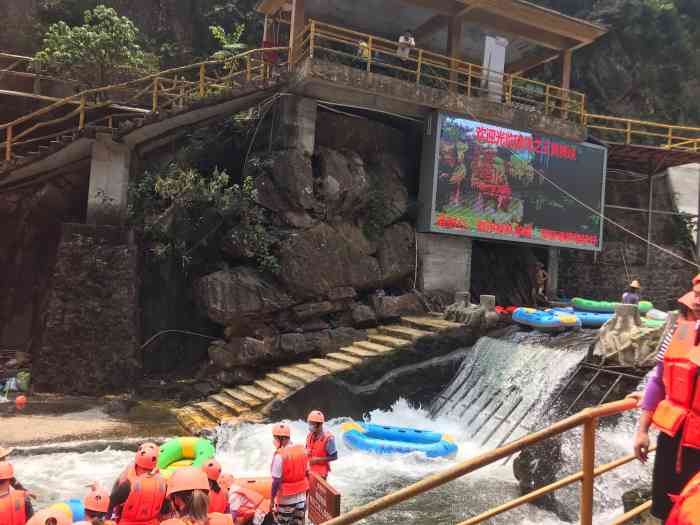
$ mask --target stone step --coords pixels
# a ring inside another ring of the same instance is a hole
[[[414,341],[422,337],[433,335],[435,332],[425,331],[399,325],[385,325],[378,328],[382,334],[411,341]]]
[[[242,390],[236,388],[234,389],[223,389],[223,392],[235,400],[239,402],[252,408],[256,408],[263,404],[263,401],[249,394]]]
[[[442,319],[430,317],[422,317],[409,316],[401,318],[401,322],[412,328],[415,328],[420,330],[437,331],[452,329],[462,328],[464,325]]]
[[[302,381],[306,384],[312,382],[317,379],[317,376],[305,370],[301,369],[296,366],[289,366],[285,367],[281,367],[277,369],[279,373],[290,376],[295,379]]]
[[[271,392],[266,389],[260,388],[256,386],[252,385],[241,385],[237,387],[237,388],[254,397],[264,402],[269,402],[276,398],[276,394]]]
[[[389,346],[395,348],[399,348],[411,345],[410,341],[403,339],[389,336],[385,335],[370,335],[368,338],[370,342],[372,342],[386,346]]]
[[[209,400],[216,402],[223,406],[227,409],[231,411],[235,415],[240,415],[250,411],[250,407],[226,395],[220,393],[209,396]]]
[[[284,397],[293,392],[289,388],[275,381],[268,379],[260,379],[253,382],[261,389],[263,389],[277,396]]]
[[[217,422],[207,415],[194,408],[189,406],[185,406],[174,410],[175,415],[181,425],[195,435],[199,434],[205,430],[211,430],[217,426]]]
[[[224,423],[228,421],[237,419],[235,415],[222,405],[217,402],[209,401],[203,401],[192,405],[214,419],[218,424]]]
[[[383,354],[393,352],[396,348],[375,343],[368,341],[361,341],[355,342],[352,346],[372,351],[379,354]]]
[[[347,353],[339,352],[332,353],[326,354],[325,358],[331,358],[337,361],[346,363],[351,366],[359,364],[363,362],[362,358],[351,355]]]
[[[300,369],[316,376],[316,377],[320,377],[328,374],[332,372],[330,369],[316,365],[310,362],[306,363],[300,363],[294,366]]]
[[[313,364],[326,369],[332,372],[341,372],[353,367],[352,364],[345,362],[331,359],[317,358],[313,358],[309,361]]]
[[[295,391],[304,386],[305,382],[292,377],[285,374],[277,373],[268,373],[264,379],[268,379],[289,388],[291,392]]]
[[[360,358],[373,358],[378,356],[379,354],[368,350],[353,346],[348,347],[344,347],[340,349],[345,353],[350,354],[355,357]]]

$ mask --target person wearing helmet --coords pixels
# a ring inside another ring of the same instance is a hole
[[[110,495],[108,491],[104,489],[95,481],[91,486],[91,491],[85,496],[83,503],[85,514],[85,521],[77,522],[73,525],[114,525],[114,521],[107,520],[110,502]]]
[[[673,505],[671,494],[679,494],[685,485],[700,469],[700,407],[693,399],[700,382],[700,369],[697,364],[700,358],[700,273],[692,279],[692,290],[678,299],[680,310],[678,318],[664,336],[657,352],[657,364],[649,379],[643,392],[632,394],[638,399],[641,410],[634,440],[634,453],[641,462],[647,462],[650,443],[649,428],[653,424],[659,431],[652,476],[652,500],[651,515],[662,522],[666,520]]]
[[[298,445],[292,445],[290,427],[285,424],[275,424],[272,430],[273,441],[276,451],[273,457],[271,468],[272,481],[271,500],[275,505],[275,521],[280,525],[304,525],[306,510],[306,493],[309,487],[308,480],[308,458],[305,447]]]
[[[33,516],[33,510],[30,499],[25,491],[17,490],[11,486],[11,481],[14,476],[14,471],[13,467],[9,462],[1,461],[0,464],[0,524],[5,525],[24,525]]]
[[[195,467],[181,467],[176,470],[167,482],[167,490],[166,495],[177,517],[162,522],[161,525],[233,525],[231,514],[209,513],[209,480],[203,469]]]
[[[245,486],[245,480],[240,483],[234,480],[229,487],[229,509],[235,525],[274,525],[274,519],[271,512],[271,504],[269,499],[259,492]]]
[[[337,460],[338,456],[336,445],[333,435],[329,432],[324,432],[323,425],[326,421],[322,411],[314,410],[308,414],[307,420],[309,427],[309,434],[307,435],[306,448],[309,459],[310,470],[314,472],[324,479],[326,479],[330,470],[330,462]]]
[[[211,513],[224,513],[228,512],[228,488],[226,488],[217,481],[221,478],[222,468],[218,461],[212,458],[206,462],[202,468],[208,477],[209,485],[209,507],[208,511]]]
[[[35,495],[27,490],[14,476],[9,484],[16,490],[23,491],[27,492],[27,495],[32,499],[36,499]],[[8,456],[12,453],[13,449],[11,448],[5,448],[0,445],[0,462],[6,461]]]
[[[52,508],[48,508],[40,511],[33,515],[31,519],[27,521],[27,525],[72,525],[71,518],[59,509]]]
[[[623,292],[622,301],[623,304],[633,304],[638,305],[641,299],[640,294],[641,287],[638,280],[634,280],[629,284],[628,290],[624,294]]]
[[[158,525],[160,516],[169,512],[169,507],[165,499],[166,489],[166,482],[160,475],[156,467],[160,447],[152,443],[145,443],[140,445],[136,453],[134,464],[127,468],[114,485],[110,498],[109,512],[118,515],[116,522],[120,525]]]

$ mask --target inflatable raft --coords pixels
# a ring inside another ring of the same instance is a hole
[[[573,315],[578,319],[583,327],[590,328],[596,328],[600,327],[613,317],[615,314],[607,313],[601,313],[577,311],[570,307],[568,308],[554,308],[553,310]]]
[[[211,442],[204,438],[188,437],[177,437],[169,440],[160,446],[160,451],[157,464],[162,476],[166,479],[170,477],[176,468],[186,466],[202,467],[206,461],[214,457],[215,453],[215,449]]]
[[[617,302],[603,301],[596,301],[577,297],[572,300],[572,306],[578,311],[582,311],[600,313],[614,313],[615,307],[621,303]],[[644,315],[652,309],[653,309],[653,304],[648,301],[641,301],[638,306],[639,308],[640,314]]]
[[[647,328],[657,328],[663,326],[666,322],[665,320],[661,320],[646,318],[642,318],[641,321],[642,321],[642,325]]]
[[[73,523],[85,520],[85,509],[82,501],[78,499],[69,499],[64,502],[56,503],[49,506],[49,509],[61,511],[72,520]]]
[[[400,427],[385,426],[368,423],[350,422],[342,425],[341,428],[343,439],[346,445],[351,448],[377,454],[396,454],[423,453],[429,458],[452,457],[457,454],[458,447],[449,435],[429,431]]]
[[[572,313],[555,310],[539,310],[532,308],[522,307],[515,310],[512,316],[513,321],[523,325],[528,326],[541,331],[550,331],[580,328],[582,324],[577,317]]]

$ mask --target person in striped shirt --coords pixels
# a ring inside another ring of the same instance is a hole
[[[681,445],[684,432],[681,427],[673,437],[663,432],[659,433],[653,471],[652,486],[652,503],[651,514],[656,518],[665,521],[673,505],[669,494],[679,494],[685,485],[700,468],[700,450],[690,447]],[[665,334],[659,347],[657,355],[657,364],[643,393],[633,394],[640,402],[641,413],[634,441],[634,453],[642,463],[647,461],[650,442],[649,431],[657,406],[667,398],[666,386],[663,381],[665,364],[664,358],[676,334],[680,321],[695,321],[695,334],[700,327],[700,273],[693,280],[693,289],[678,300],[680,309],[678,318]]]

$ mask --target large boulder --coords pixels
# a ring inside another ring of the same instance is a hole
[[[328,224],[322,223],[307,230],[291,235],[282,243],[279,256],[280,270],[280,278],[289,290],[299,299],[310,299],[328,294],[331,289],[342,287],[350,287],[360,290],[374,288],[381,282],[381,274],[378,262],[375,258],[365,255]]]
[[[195,292],[198,305],[212,321],[225,326],[237,324],[242,317],[250,317],[268,314],[291,306],[294,302],[278,285],[265,279],[261,274],[251,267],[238,267],[228,271],[219,271],[200,278],[195,284]]]
[[[357,153],[350,151],[341,152],[327,148],[320,148],[317,154],[320,177],[319,184],[319,192],[327,208],[328,216],[338,216],[342,217],[356,215],[366,207],[369,197],[369,179],[365,170],[364,162]]]
[[[254,339],[249,337],[235,337],[227,342],[219,341],[215,341],[209,348],[209,358],[217,369],[224,370],[233,371],[241,367],[249,367],[265,363],[270,363],[274,361],[277,356],[276,348],[267,341]]]
[[[615,316],[601,328],[599,338],[594,348],[594,356],[599,358],[607,365],[642,368],[648,368],[655,365],[658,345],[667,329],[675,322],[676,314],[669,315],[666,324],[658,328],[647,328],[642,325],[638,309],[635,305],[618,305],[615,312]]]
[[[400,160],[393,155],[385,154],[377,157],[368,170],[373,189],[381,198],[381,223],[385,226],[390,225],[402,217],[406,213],[409,203],[409,193],[406,182],[405,173]]]
[[[370,301],[376,313],[376,317],[381,320],[394,319],[409,315],[424,314],[426,311],[425,307],[419,297],[414,293],[409,293],[399,296],[389,296],[378,294],[371,297]]]
[[[386,286],[397,283],[409,276],[413,275],[415,271],[415,235],[414,228],[408,223],[403,222],[392,226],[386,229],[379,245],[378,257],[382,275],[382,284]]]

